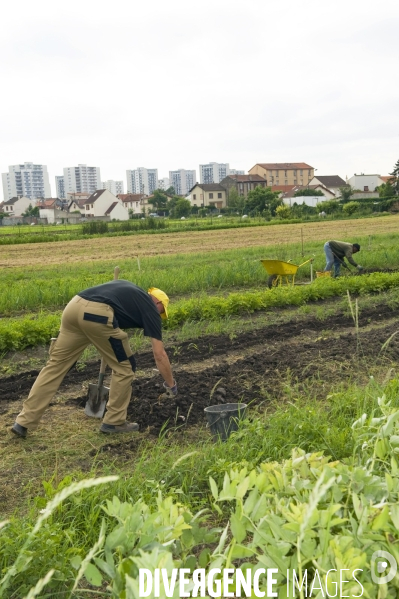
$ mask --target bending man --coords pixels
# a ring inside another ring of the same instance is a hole
[[[331,271],[334,266],[334,276],[337,277],[340,275],[340,268],[341,264],[346,265],[344,260],[347,259],[349,263],[360,270],[364,268],[355,262],[352,255],[360,251],[360,245],[356,243],[354,244],[338,241],[330,241],[325,243],[324,248],[326,259],[326,266],[324,271]]]
[[[128,334],[121,329],[136,328],[143,328],[144,335],[150,337],[155,361],[158,369],[164,379],[165,395],[171,397],[177,394],[177,386],[174,380],[169,360],[162,341],[162,328],[161,319],[167,319],[168,296],[160,289],[150,288],[147,292],[127,280],[117,280],[86,289],[74,297],[66,307],[62,315],[60,333],[52,348],[49,361],[39,374],[11,430],[20,437],[26,437],[28,430],[36,430],[42,416],[62,382],[66,374],[89,344],[93,344],[112,370],[109,398],[106,411],[100,431],[104,433],[115,433],[132,432],[138,430],[138,424],[126,422],[127,410],[131,395],[131,385],[136,367],[134,357],[128,341]]]

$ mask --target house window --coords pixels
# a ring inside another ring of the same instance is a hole
[[[369,187],[368,186],[364,186],[364,191],[367,192],[369,191]]]
[[[196,200],[196,194],[193,194],[193,199]]]
[[[94,206],[92,204],[91,206],[92,210]]]
[[[300,176],[303,176],[303,170],[300,170]]]
[[[218,194],[218,198],[222,198],[222,194],[220,191]]]
[[[295,170],[293,172],[295,178],[297,175],[297,171]]]
[[[284,173],[285,173],[285,177],[287,177],[287,170],[285,170]]]
[[[209,193],[209,199],[213,199],[213,193]]]

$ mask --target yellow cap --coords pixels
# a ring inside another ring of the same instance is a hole
[[[148,289],[148,293],[155,297],[156,298],[162,303],[164,308],[164,312],[160,314],[160,315],[162,319],[166,319],[168,318],[168,314],[167,310],[169,303],[169,297],[161,290],[157,288],[153,287],[152,287]]]

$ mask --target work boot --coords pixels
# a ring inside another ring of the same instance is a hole
[[[113,425],[102,423],[100,428],[100,432],[108,434],[125,433],[129,433],[134,432],[139,430],[139,425],[136,423],[130,423],[126,422],[121,425]]]
[[[15,422],[11,429],[11,433],[12,432],[18,436],[24,438],[27,436],[28,429],[25,427],[24,427],[16,422]]]

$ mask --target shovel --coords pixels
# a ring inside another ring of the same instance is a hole
[[[88,397],[85,407],[85,414],[90,417],[102,419],[104,415],[107,402],[109,398],[109,387],[103,386],[104,376],[105,378],[106,362],[102,357],[98,381],[98,384],[89,384]],[[114,272],[114,280],[117,280],[119,275],[119,267],[115,267]]]
[[[98,380],[98,384],[89,384],[88,397],[85,407],[85,414],[88,416],[101,419],[104,415],[106,406],[109,396],[109,387],[103,386],[104,377],[105,377],[106,364],[104,359],[102,357],[101,362],[100,371]]]

